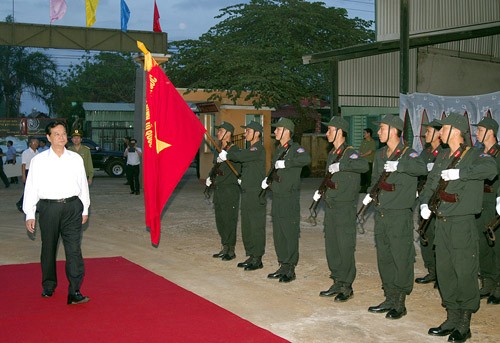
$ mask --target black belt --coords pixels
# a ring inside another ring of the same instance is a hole
[[[61,199],[41,199],[39,200],[45,202],[50,203],[68,203],[73,201],[79,198],[77,197],[79,196],[72,196],[72,197]]]

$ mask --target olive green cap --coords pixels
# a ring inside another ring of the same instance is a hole
[[[463,115],[453,112],[441,121],[443,126],[446,125],[450,125],[455,128],[459,130],[463,133],[465,133],[469,131],[469,127],[467,118]]]
[[[263,132],[263,128],[261,124],[255,121],[252,121],[246,125],[242,125],[241,128],[247,129],[245,128],[253,129],[254,131],[258,131],[262,133]]]
[[[494,119],[487,117],[485,117],[481,119],[481,120],[478,124],[474,124],[471,126],[481,126],[487,129],[489,129],[493,130],[494,134],[497,135],[499,124]]]
[[[347,133],[349,129],[349,124],[346,120],[339,116],[333,116],[330,120],[329,122],[322,122],[323,125],[328,126],[332,126],[343,131]]]
[[[437,130],[441,129],[443,124],[442,123],[440,120],[434,119],[431,122],[427,123],[423,123],[422,126],[431,127]]]
[[[386,115],[379,121],[375,123],[380,124],[385,124],[395,128],[401,131],[403,131],[404,127],[404,123],[403,122],[399,116],[388,114]]]
[[[295,125],[292,120],[289,119],[284,117],[281,117],[277,122],[271,125],[273,127],[282,127],[288,129],[292,134],[294,131],[294,129]]]
[[[235,133],[234,132],[234,126],[231,124],[227,122],[223,121],[220,125],[215,126],[216,129],[223,128],[232,133],[231,134]]]

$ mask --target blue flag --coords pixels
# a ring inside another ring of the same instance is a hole
[[[126,3],[125,4],[125,0],[121,0],[121,31],[126,32],[127,32],[127,26],[130,16],[130,11]]]

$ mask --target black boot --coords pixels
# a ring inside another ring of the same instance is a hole
[[[229,247],[227,245],[223,245],[222,250],[219,252],[212,255],[215,258],[222,258],[226,253],[227,255],[228,249]]]
[[[263,268],[262,258],[259,256],[257,257],[253,257],[249,264],[246,266],[244,268],[245,271],[250,271],[259,269]]]
[[[482,281],[482,286],[480,290],[480,298],[486,298],[490,296],[494,291],[496,286],[496,284],[493,279],[489,278],[484,278]]]
[[[453,332],[452,332],[448,338],[448,342],[466,342],[467,338],[471,338],[470,325],[472,311],[468,310],[460,310],[459,322],[457,326]]]
[[[461,312],[460,310],[456,310],[446,309],[447,313],[447,317],[446,321],[441,324],[440,326],[431,328],[427,331],[429,335],[438,336],[446,336],[452,333],[454,330],[458,325],[459,320]]]
[[[433,268],[429,268],[428,270],[428,274],[423,277],[420,277],[415,279],[415,283],[420,284],[425,284],[433,282],[437,281],[436,280],[436,274],[434,269]]]
[[[395,303],[394,296],[394,291],[384,290],[385,299],[381,304],[374,306],[370,306],[368,309],[369,312],[376,313],[384,313],[390,311],[394,306],[394,301]]]
[[[228,249],[227,253],[220,258],[224,261],[228,261],[232,260],[236,257],[235,252],[235,247],[233,246],[229,246]]]
[[[342,283],[338,282],[335,282],[335,279],[334,282],[332,286],[327,290],[323,291],[320,291],[319,296],[326,297],[330,297],[336,295],[340,293],[342,288]]]
[[[395,302],[393,308],[386,314],[386,318],[391,319],[399,319],[403,317],[403,316],[407,314],[405,303],[406,294],[402,292],[397,292],[395,298]]]
[[[268,274],[267,277],[267,278],[272,279],[278,279],[282,277],[282,276],[286,274],[287,270],[286,269],[286,265],[282,264],[281,264],[279,268],[276,272]]]
[[[341,290],[337,295],[334,300],[336,302],[345,302],[354,296],[353,291],[351,284],[347,283],[342,283]]]
[[[248,266],[251,262],[253,258],[253,256],[249,256],[244,262],[241,262],[237,264],[237,267],[240,268],[244,268]]]
[[[497,285],[495,289],[492,293],[488,298],[487,300],[487,304],[492,304],[496,305],[500,304],[500,283],[497,283]]]
[[[296,277],[294,269],[295,269],[295,266],[291,265],[288,265],[287,268],[287,272],[279,278],[279,282],[286,283],[288,283],[294,280],[295,280]]]

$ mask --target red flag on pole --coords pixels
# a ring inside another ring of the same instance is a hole
[[[184,100],[146,48],[143,43],[138,41],[137,45],[145,55],[144,68],[146,72],[146,106],[143,154],[144,191],[146,226],[150,228],[151,241],[154,246],[158,246],[160,238],[161,227],[160,222],[162,211],[171,194],[194,158],[201,144],[203,136],[206,130],[199,120]]]
[[[153,27],[153,31],[156,32],[162,32],[161,26],[159,21],[160,17],[157,5],[155,0],[154,5],[154,14]]]

